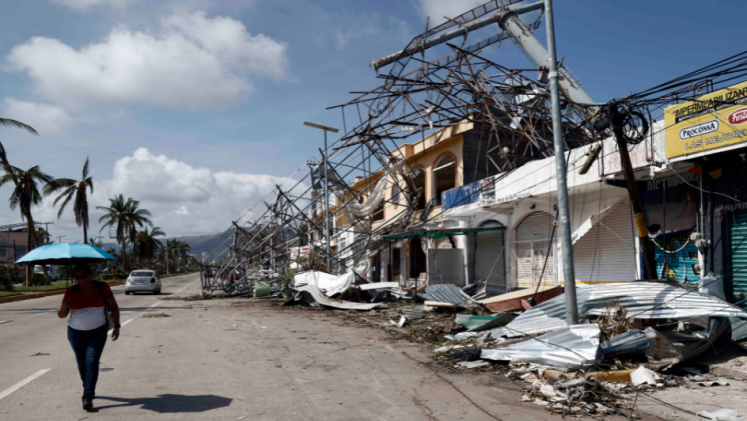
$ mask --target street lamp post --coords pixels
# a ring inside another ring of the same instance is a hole
[[[324,179],[323,184],[325,220],[324,226],[326,241],[326,260],[327,272],[331,273],[331,242],[329,224],[329,198],[328,175],[327,131],[338,133],[339,129],[310,122],[304,121],[304,125],[315,128],[320,129],[324,131],[324,149],[322,158],[324,163],[323,172]]]
[[[574,262],[570,228],[570,217],[566,173],[566,167],[562,121],[559,97],[557,57],[555,39],[554,18],[552,4],[552,0],[544,0],[549,59],[549,76],[552,110],[552,119],[558,199],[559,217],[559,234],[563,261],[566,310],[566,318],[568,325],[578,324],[578,313],[576,296]]]

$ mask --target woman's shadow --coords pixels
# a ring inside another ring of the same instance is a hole
[[[120,407],[135,406],[141,405],[141,409],[148,410],[159,413],[198,413],[229,406],[233,399],[214,395],[191,395],[163,394],[156,397],[127,399],[105,396],[97,396],[95,399],[122,402],[119,404],[105,405],[94,408],[91,412],[97,412],[104,409]]]

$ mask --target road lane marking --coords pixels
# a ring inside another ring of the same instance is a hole
[[[35,379],[41,376],[52,369],[42,369],[24,379],[8,388],[0,392],[0,400],[1,400],[28,384]]]
[[[135,319],[130,319],[126,321],[122,323],[121,324],[122,328],[130,322],[134,320]],[[108,331],[108,335],[111,335],[114,329]]]
[[[193,282],[186,286],[180,289],[180,290],[175,293],[174,294],[174,295],[178,294],[198,281],[193,281]]]
[[[13,321],[11,320],[2,320],[4,321],[0,321],[0,324],[3,324],[8,323]]]

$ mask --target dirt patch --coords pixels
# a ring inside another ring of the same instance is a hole
[[[143,318],[154,318],[171,317],[171,315],[164,313],[149,313],[143,315]]]

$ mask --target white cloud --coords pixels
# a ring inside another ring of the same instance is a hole
[[[227,172],[213,172],[206,168],[198,168],[164,155],[155,155],[145,148],[139,148],[132,155],[119,159],[114,165],[111,179],[99,180],[94,173],[95,191],[89,200],[89,211],[91,215],[91,233],[98,232],[100,225],[97,219],[103,214],[94,207],[108,204],[108,199],[120,193],[126,198],[131,197],[140,201],[140,206],[151,211],[153,223],[163,229],[170,236],[210,234],[224,231],[231,222],[257,203],[278,184],[282,184],[282,179],[267,175],[240,174]],[[55,221],[55,232],[82,234],[75,224],[69,208],[60,220],[55,219],[57,210],[52,207],[53,197],[45,198],[43,206],[34,214],[38,221]],[[255,209],[259,214],[266,209],[263,204]]]
[[[51,38],[34,37],[25,43],[14,47],[7,58],[7,70],[27,73],[33,83],[32,92],[69,109],[80,109],[102,104],[140,104],[190,110],[207,110],[238,105],[255,89],[246,78],[252,75],[268,76],[277,79],[287,78],[286,45],[261,34],[252,36],[241,22],[225,17],[208,18],[204,13],[174,15],[163,20],[159,33],[135,31],[122,27],[113,29],[102,41],[77,49]]]
[[[444,16],[451,18],[458,16],[476,7],[486,3],[486,0],[463,0],[459,1],[449,0],[419,0],[422,15],[430,17],[429,26],[431,27],[445,22]]]
[[[10,97],[6,97],[0,104],[0,111],[3,117],[20,121],[31,126],[41,134],[56,134],[62,132],[68,127],[72,120],[65,110],[54,105],[20,100]]]
[[[51,0],[52,2],[64,5],[77,10],[86,10],[92,7],[97,6],[102,6],[106,5],[121,8],[127,6],[128,3],[131,3],[138,0]]]

